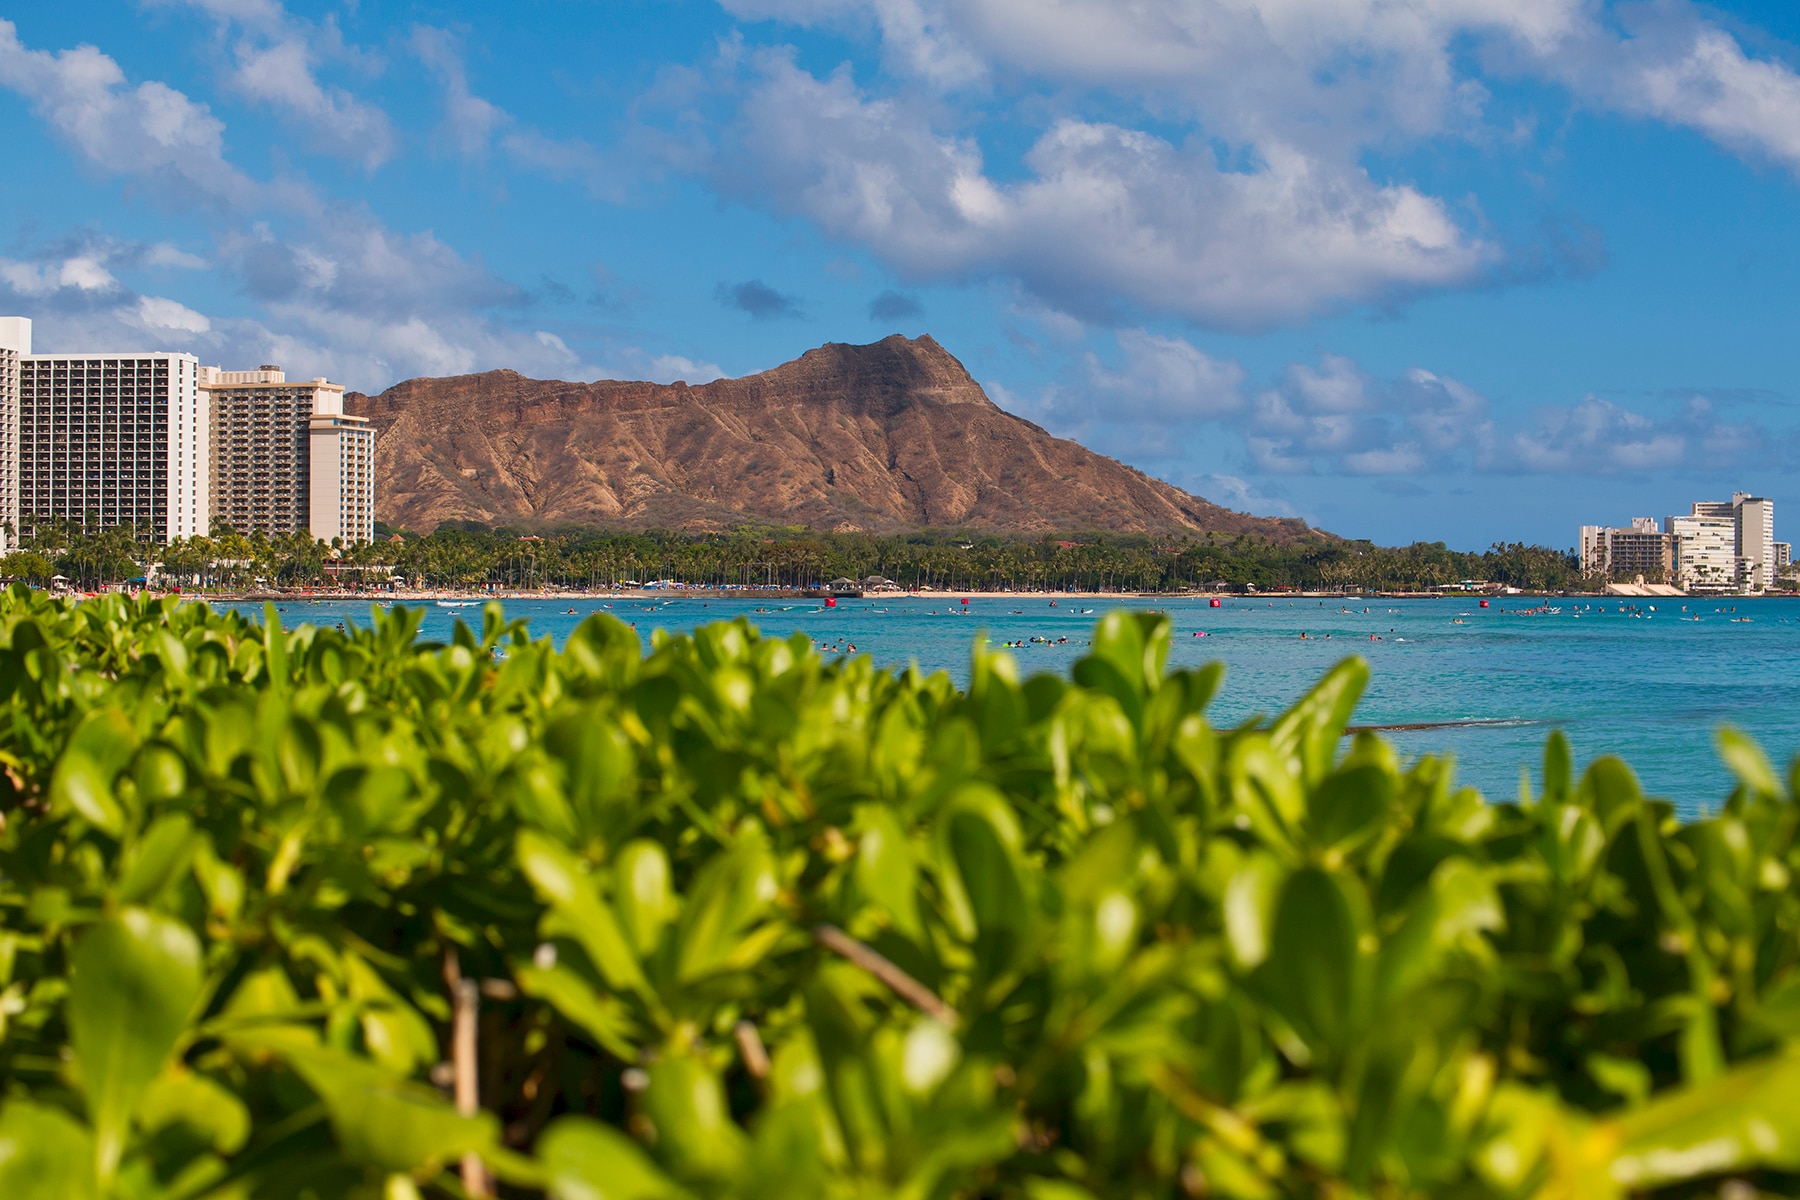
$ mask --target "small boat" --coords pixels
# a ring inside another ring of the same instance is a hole
[[[473,606],[480,602],[472,600],[444,600],[440,599],[435,602],[437,607],[446,608],[459,608]]]

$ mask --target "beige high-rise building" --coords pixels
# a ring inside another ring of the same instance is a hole
[[[315,414],[310,423],[310,528],[315,537],[328,543],[339,538],[346,544],[373,541],[375,433],[365,418],[343,414],[340,407],[338,412]]]
[[[1741,581],[1747,590],[1762,590],[1774,587],[1778,565],[1773,534],[1773,500],[1736,492],[1733,501],[1737,522],[1737,551]]]
[[[273,538],[300,530],[327,537],[314,528],[310,476],[312,425],[315,416],[342,414],[344,387],[319,377],[307,382],[288,382],[281,367],[265,364],[254,371],[226,371],[216,367],[203,368],[203,385],[210,396],[213,424],[213,515],[243,534],[259,529]]]
[[[0,523],[0,551],[9,550],[17,544],[18,514],[18,456],[20,391],[22,360],[31,353],[31,320],[18,317],[0,317]]]

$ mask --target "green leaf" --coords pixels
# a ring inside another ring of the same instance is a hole
[[[125,904],[141,903],[154,897],[185,871],[196,847],[192,824],[185,815],[173,814],[158,819],[128,853],[126,869],[118,885],[118,899]]]
[[[691,1055],[677,1054],[663,1058],[650,1067],[649,1084],[642,1096],[643,1111],[656,1131],[656,1155],[669,1169],[685,1179],[728,1179],[741,1163],[747,1145],[742,1130],[732,1121],[722,1083],[706,1064]]]
[[[117,709],[95,709],[82,719],[50,776],[50,805],[78,812],[92,825],[118,838],[124,831],[124,812],[113,792],[113,784],[137,747],[137,733],[127,715]]]
[[[567,919],[567,925],[609,985],[617,989],[649,994],[649,985],[610,908],[601,901],[593,878],[582,871],[580,861],[571,853],[540,834],[524,829],[517,837],[517,859],[539,897]]]
[[[636,1043],[642,1034],[629,1012],[617,998],[598,992],[580,976],[561,964],[544,969],[533,965],[520,965],[515,968],[515,979],[524,994],[546,1001],[591,1036],[598,1045],[623,1061],[635,1061],[640,1050]]]
[[[1780,796],[1783,790],[1769,761],[1759,746],[1751,739],[1739,731],[1727,726],[1719,729],[1714,737],[1720,758],[1744,788],[1751,794],[1772,799]]]
[[[1562,803],[1569,800],[1573,777],[1572,757],[1567,737],[1561,729],[1555,729],[1546,740],[1543,763],[1544,779],[1543,798],[1546,802]]]
[[[690,982],[723,971],[749,969],[781,930],[779,924],[754,929],[769,913],[779,889],[774,861],[760,836],[747,836],[705,864],[698,875],[675,932],[677,981]]]
[[[1315,849],[1328,852],[1346,852],[1377,836],[1385,826],[1396,794],[1396,779],[1391,772],[1375,765],[1348,765],[1326,776],[1307,797],[1309,839]]]
[[[1257,850],[1242,857],[1227,883],[1222,906],[1227,945],[1236,964],[1243,970],[1253,969],[1267,959],[1275,920],[1276,904],[1287,875],[1287,868],[1273,855]]]
[[[1282,890],[1267,958],[1251,977],[1258,992],[1282,1017],[1315,1057],[1330,1059],[1344,1052],[1361,1025],[1368,956],[1362,943],[1368,920],[1365,903],[1352,896],[1353,882],[1337,874],[1310,867],[1294,872]]]
[[[94,1200],[101,1195],[94,1175],[95,1149],[89,1131],[62,1111],[14,1098],[0,1112],[0,1195],[9,1200]]]
[[[226,1034],[226,1043],[237,1051],[269,1054],[287,1063],[325,1104],[341,1150],[351,1159],[390,1172],[413,1172],[444,1165],[468,1153],[481,1154],[496,1144],[499,1126],[491,1113],[463,1116],[430,1089],[397,1078],[369,1061],[319,1045],[310,1030],[298,1027],[273,1027]]]
[[[72,1043],[95,1134],[96,1172],[101,1181],[111,1180],[122,1156],[133,1112],[175,1048],[199,997],[201,981],[200,947],[191,930],[179,922],[139,909],[128,909],[91,927],[80,939],[73,954],[68,1014]]]
[[[1637,1193],[1670,1184],[1764,1167],[1800,1170],[1800,1047],[1791,1047],[1776,1056],[1736,1068],[1705,1083],[1660,1096],[1624,1118],[1602,1126],[1597,1134],[1601,1141],[1616,1141],[1609,1174],[1623,1188]]]
[[[583,1116],[566,1116],[552,1122],[538,1142],[537,1153],[547,1175],[550,1200],[674,1200],[687,1194],[663,1174],[635,1143],[615,1129]]]
[[[671,890],[671,872],[668,857],[661,845],[640,839],[629,842],[619,850],[613,865],[613,905],[621,926],[639,956],[648,957],[655,952],[667,925],[676,915],[678,904]]]
[[[1317,684],[1274,723],[1270,730],[1270,739],[1275,752],[1293,763],[1296,774],[1309,785],[1316,785],[1330,770],[1335,760],[1337,747],[1368,681],[1369,669],[1367,662],[1358,656],[1341,661]]]
[[[940,885],[948,918],[960,936],[973,943],[985,979],[1007,971],[1028,940],[1035,922],[1036,890],[1020,858],[1023,837],[1013,811],[992,789],[973,785],[961,789],[940,815],[936,827]]]
[[[248,1107],[236,1095],[210,1078],[182,1068],[174,1068],[166,1071],[154,1081],[140,1102],[137,1115],[139,1123],[147,1134],[175,1124],[185,1125],[204,1137],[215,1150],[224,1155],[235,1154],[245,1143],[252,1125]]]
[[[904,830],[889,808],[879,805],[862,805],[857,808],[857,825],[860,831],[854,877],[859,891],[883,908],[899,932],[916,941],[924,937],[917,907],[918,867],[916,856]]]

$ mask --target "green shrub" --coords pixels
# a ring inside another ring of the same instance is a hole
[[[640,1200],[656,1197],[1622,1197],[1794,1191],[1800,1173],[1800,916],[1793,789],[1746,740],[1720,735],[1739,784],[1717,816],[1684,825],[1611,757],[1575,778],[1560,735],[1546,746],[1543,794],[1520,804],[1487,804],[1433,757],[1406,767],[1378,736],[1342,737],[1367,669],[1352,658],[1274,722],[1214,731],[1202,716],[1221,669],[1164,674],[1168,627],[1152,616],[1108,615],[1072,679],[1018,678],[1012,658],[977,647],[966,693],[944,678],[821,659],[803,638],[767,640],[741,621],[659,639],[649,656],[618,621],[593,617],[558,651],[494,608],[447,646],[417,643],[418,612],[376,612],[371,629],[291,631],[168,601],[53,601],[21,587],[0,595],[0,1195],[10,1199],[464,1196],[497,1174],[499,1194]],[[479,1108],[449,1099],[478,1073]]]

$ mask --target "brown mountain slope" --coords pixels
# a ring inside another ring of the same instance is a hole
[[[1019,533],[1098,530],[1175,534],[1214,530],[1288,541],[1311,533],[1302,521],[1257,518],[1221,508],[1045,431],[996,407],[957,360],[931,339],[895,336],[870,346],[829,344],[765,373],[698,386],[605,381],[589,384],[530,380],[510,371],[402,382],[378,396],[346,395],[347,411],[370,418],[377,429],[377,507],[385,522],[424,531],[450,519],[533,525],[565,524],[708,529],[758,522],[886,532],[923,527],[964,527]]]

